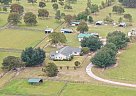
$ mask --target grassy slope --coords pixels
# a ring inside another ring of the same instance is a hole
[[[44,33],[40,32],[34,32],[30,31],[18,30],[7,29],[5,30],[1,30],[0,33],[0,47],[3,48],[13,48],[24,49],[24,48],[32,46],[32,47],[36,45],[44,36]]]

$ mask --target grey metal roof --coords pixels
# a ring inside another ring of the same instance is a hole
[[[50,53],[50,55],[54,55],[61,54],[67,56],[71,55],[73,52],[81,52],[81,48],[75,48],[68,46],[66,46],[64,47],[56,52],[56,51]]]
[[[43,79],[37,78],[32,78],[27,81],[30,83],[37,83],[41,81]]]

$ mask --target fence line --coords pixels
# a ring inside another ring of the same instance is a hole
[[[16,53],[20,53],[24,50],[19,49],[9,48],[0,48],[0,52],[12,52]]]

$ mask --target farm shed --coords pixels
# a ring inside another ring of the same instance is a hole
[[[46,30],[45,28],[45,33],[52,33],[54,30],[51,28],[47,28]]]
[[[28,83],[33,84],[38,84],[43,83],[43,79],[37,78],[32,78],[28,80]]]

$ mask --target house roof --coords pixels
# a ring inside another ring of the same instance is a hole
[[[98,21],[95,23],[101,23],[102,25],[103,21]]]
[[[43,79],[37,78],[32,78],[27,81],[30,83],[38,83]]]
[[[99,34],[97,33],[80,33],[78,36],[78,38],[85,38],[83,37],[89,38],[90,36],[94,36]]]
[[[80,24],[80,22],[78,21],[75,21],[71,22],[71,24]]]
[[[51,55],[56,55],[61,54],[66,56],[70,56],[73,52],[81,52],[81,48],[75,48],[68,46],[66,46],[56,52],[51,52]]]
[[[72,32],[74,30],[66,28],[62,28],[61,31],[67,31]]]
[[[53,29],[51,28],[46,28],[45,31],[53,31]]]
[[[118,25],[126,25],[126,23],[124,22],[122,22]]]

